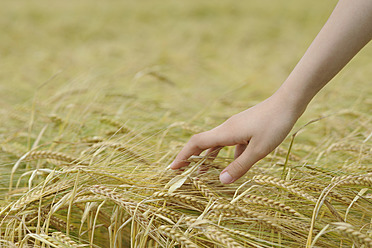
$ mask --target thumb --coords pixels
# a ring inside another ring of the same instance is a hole
[[[220,181],[224,184],[229,184],[235,181],[245,174],[257,161],[264,157],[260,154],[258,154],[252,149],[253,145],[251,141],[247,147],[241,155],[237,158],[221,172],[220,177]]]

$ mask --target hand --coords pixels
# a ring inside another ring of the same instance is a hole
[[[235,160],[220,174],[221,183],[232,183],[246,173],[256,162],[264,157],[277,147],[284,140],[296,121],[303,112],[307,105],[320,89],[326,85],[372,38],[372,0],[360,0],[356,1],[340,0],[329,19],[299,62],[286,80],[275,94],[263,102],[238,114],[233,116],[219,126],[209,131],[194,135],[177,156],[170,167],[176,169],[188,165],[187,159],[192,155],[199,155],[202,151],[207,150],[207,155],[216,156],[221,147],[236,145]]]
[[[263,158],[276,148],[284,139],[290,131],[300,115],[302,114],[303,110],[297,110],[282,96],[274,95],[255,106],[233,116],[222,124],[211,130],[194,135],[183,148],[169,167],[175,169],[188,165],[187,159],[193,155],[198,155],[205,150],[208,150],[206,155],[211,154],[215,157],[220,149],[225,146],[236,146],[235,153],[235,160],[221,172],[220,177],[221,182],[225,184],[231,183],[243,176],[256,162]]]

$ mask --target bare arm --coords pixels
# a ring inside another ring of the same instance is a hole
[[[208,149],[207,153],[218,151],[221,147],[236,145],[235,160],[221,172],[220,179],[222,183],[232,183],[246,173],[256,162],[264,157],[277,147],[288,134],[297,120],[302,114],[313,97],[372,39],[372,0],[340,0],[326,23],[295,68],[279,89],[269,98],[253,107],[233,116],[217,127],[209,131],[194,135],[184,147],[171,165],[172,170],[188,165],[187,159],[192,155],[198,155],[203,151]]]
[[[372,38],[372,0],[340,0],[326,23],[297,65],[278,91],[286,91],[297,99],[294,100],[303,107],[308,104],[318,91],[332,79]]]

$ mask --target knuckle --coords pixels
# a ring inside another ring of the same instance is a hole
[[[232,167],[234,171],[234,174],[241,175],[243,174],[246,169],[245,163],[244,165],[240,160],[236,160],[232,163]]]
[[[235,124],[237,118],[236,115],[234,115],[232,116],[226,120],[223,124],[225,126],[229,126],[234,125],[234,122]]]
[[[193,148],[199,148],[200,146],[201,140],[202,142],[203,133],[198,133],[200,134],[195,134],[190,138],[189,143],[190,147]]]
[[[197,134],[195,134],[190,138],[190,142],[194,144],[199,142],[201,138],[201,133]]]
[[[266,151],[268,150],[264,147],[260,146],[255,146],[253,149],[253,153],[257,158],[259,160],[265,157],[269,152]]]

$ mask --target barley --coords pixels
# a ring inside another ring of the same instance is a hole
[[[358,244],[362,244],[365,245],[366,248],[372,248],[372,239],[366,235],[358,231],[351,225],[347,223],[341,222],[343,223],[335,223],[337,231],[338,230],[339,231],[348,238],[352,240]]]
[[[84,143],[96,143],[103,142],[104,140],[104,138],[102,137],[96,136],[92,136],[94,137],[89,137],[81,139],[81,142]]]
[[[282,156],[287,156],[288,152],[288,150],[286,150],[280,147],[278,147],[277,149],[276,147],[274,154]],[[292,161],[300,161],[301,159],[300,157],[296,155],[291,153],[290,155],[289,153],[288,159]]]
[[[300,197],[308,200],[316,204],[317,200],[317,199],[310,195],[306,193],[302,190],[291,183],[274,177],[263,175],[257,175],[253,177],[254,182],[265,185],[272,185],[281,188],[290,192],[291,193]]]
[[[13,155],[17,157],[21,157],[24,153],[25,155],[26,148],[21,145],[22,144],[15,143],[12,143],[8,144],[4,144],[0,145],[0,150],[6,153]]]
[[[115,133],[121,133],[130,134],[134,136],[135,136],[135,133],[128,127],[122,123],[117,120],[110,118],[106,116],[102,117],[101,117],[100,121],[103,123],[114,127],[118,129],[117,130]]]
[[[338,186],[357,185],[358,186],[372,186],[372,176],[371,176],[367,174],[366,176],[344,176],[334,177],[331,181],[337,183]]]
[[[50,115],[48,116],[51,121],[52,122],[56,125],[58,126],[59,125],[63,124],[64,122],[61,117],[58,116],[54,114],[52,115]]]
[[[189,207],[195,208],[199,210],[204,210],[207,204],[207,203],[192,196],[179,194],[177,193],[169,193],[159,192],[155,192],[153,195],[154,198],[162,198],[170,201],[176,203],[182,203]]]
[[[124,208],[129,214],[138,220],[141,224],[148,225],[148,221],[146,217],[139,211],[137,211],[137,206],[138,204],[127,199],[112,190],[104,186],[96,185],[95,185],[90,188],[90,191],[96,194],[104,196],[112,200],[117,204]]]
[[[328,151],[347,151],[360,153],[369,154],[371,153],[372,149],[369,149],[365,147],[354,145],[348,144],[342,143],[344,144],[334,144],[328,148]]]
[[[260,242],[268,242],[251,234],[250,233],[238,230],[233,230],[235,229],[227,228],[222,226],[218,227],[226,231],[237,235],[240,236],[248,238],[250,240],[254,240]],[[252,247],[257,247],[256,245],[252,245]],[[248,242],[247,242],[248,244],[250,243]]]
[[[74,199],[74,203],[82,203],[93,202],[102,201],[106,199],[105,197],[101,196],[95,196],[87,195],[85,196],[79,196]]]
[[[166,215],[167,218],[169,218],[176,223],[177,222],[181,219],[181,215],[176,212],[175,212],[164,207],[157,209],[156,212],[159,213]]]
[[[69,237],[64,234],[60,232],[53,232],[52,235],[52,237],[56,239],[58,241],[62,243],[68,247],[77,248],[79,247],[78,244]]]
[[[176,241],[183,246],[187,248],[197,248],[198,246],[187,238],[182,232],[171,226],[163,225],[158,228],[159,232],[160,231],[165,235],[172,239],[172,240]]]
[[[31,160],[46,159],[50,159],[67,162],[67,163],[71,164],[88,165],[76,158],[70,156],[66,154],[60,152],[46,151],[32,151],[26,156],[24,160],[31,161]]]
[[[204,228],[203,227],[199,233],[204,235],[208,238],[218,243],[223,245],[223,247],[230,248],[243,248],[243,246],[238,243],[231,238],[228,234],[221,231],[214,227],[210,226]]]
[[[254,218],[263,223],[267,225],[276,229],[280,230],[282,228],[276,223],[275,223],[270,219],[262,214],[233,205],[229,204],[217,204],[212,207],[213,211],[219,214],[223,214],[227,213],[232,215],[246,217],[250,218]]]
[[[193,126],[185,122],[176,122],[172,124],[169,127],[169,128],[180,127],[184,130],[194,134],[197,133],[203,132],[203,129],[199,127],[195,126]]]
[[[17,211],[21,209],[31,203],[47,196],[54,194],[58,192],[61,192],[65,190],[71,186],[68,181],[56,187],[55,185],[48,186],[44,188],[40,187],[35,188],[19,199],[12,205],[10,210],[13,211]]]
[[[372,166],[368,165],[345,165],[341,168],[348,171],[351,171],[358,172],[363,171],[368,172],[372,172]]]
[[[95,149],[103,147],[109,147],[116,150],[124,153],[140,162],[148,165],[151,164],[150,162],[143,158],[144,157],[138,154],[131,148],[127,145],[121,143],[109,142],[101,142],[96,144],[91,148]]]
[[[248,204],[255,204],[269,207],[288,213],[292,214],[298,217],[303,217],[303,215],[302,215],[292,208],[282,203],[275,201],[271,199],[255,195],[247,194],[249,195],[245,195],[243,201]]]
[[[57,230],[66,230],[67,228],[67,222],[63,220],[52,215],[49,220],[50,224],[50,226],[54,227]],[[75,230],[75,226],[71,224],[69,226],[70,231],[71,230]]]
[[[294,183],[295,187],[304,189],[304,190],[316,192],[320,192],[322,191],[324,187],[323,185],[319,185],[306,182],[303,182],[299,183]],[[328,196],[331,198],[344,203],[349,204],[351,200],[340,193],[334,190],[330,192],[329,191]]]
[[[217,199],[219,198],[217,194],[210,188],[206,185],[205,184],[201,179],[196,178],[192,178],[192,181],[195,188],[200,191],[201,194],[205,197],[209,199]]]

